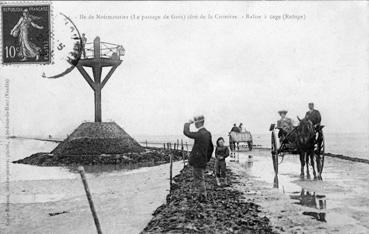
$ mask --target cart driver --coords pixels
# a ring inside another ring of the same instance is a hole
[[[239,126],[238,128],[235,122],[230,132],[234,132],[239,133],[241,132]]]
[[[314,108],[314,103],[309,103],[308,105],[309,111],[307,112],[306,113],[305,117],[306,119],[311,121],[315,128],[320,125],[321,121],[321,115],[319,111],[315,109]]]
[[[293,124],[292,119],[291,119],[286,116],[288,112],[287,110],[280,110],[278,112],[281,117],[281,119],[277,121],[277,127],[279,130],[278,136],[282,142],[286,136],[286,135],[292,131],[294,127]]]

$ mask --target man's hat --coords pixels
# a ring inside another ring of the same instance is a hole
[[[202,115],[198,115],[200,116],[195,116],[194,118],[194,122],[200,122],[204,121],[204,116]]]
[[[286,110],[281,110],[277,112],[280,114],[285,113],[286,114],[289,112]]]
[[[314,105],[314,103],[313,102],[309,102],[308,105]]]

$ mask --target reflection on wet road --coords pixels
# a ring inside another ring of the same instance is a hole
[[[297,155],[286,155],[283,163],[279,165],[279,175],[275,176],[270,152],[260,150],[256,150],[251,152],[243,152],[239,153],[239,163],[247,174],[270,185],[270,190],[276,190],[290,198],[290,203],[303,207],[301,214],[310,217],[324,224],[329,228],[326,230],[333,230],[341,233],[340,229],[344,227],[352,233],[369,233],[369,179],[368,181],[369,168],[368,164],[359,163],[327,157],[323,174],[323,181],[316,181],[312,179],[302,179],[299,177],[300,169],[300,163]]]
[[[293,192],[290,196],[291,199],[296,200],[298,201],[294,204],[297,204],[303,206],[308,207],[319,210],[321,210],[324,212],[314,211],[304,211],[303,214],[306,215],[311,216],[318,220],[319,221],[326,222],[326,211],[325,213],[327,203],[325,195],[318,195],[314,192],[312,192],[308,191],[303,188],[302,187],[301,192]]]

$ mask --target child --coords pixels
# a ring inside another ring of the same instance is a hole
[[[216,181],[218,186],[220,186],[221,185],[220,180],[221,177],[224,178],[225,182],[225,184],[227,184],[226,171],[226,165],[225,158],[229,156],[229,150],[227,146],[224,146],[225,140],[221,137],[217,139],[216,144],[215,156],[216,160],[215,161],[215,165]]]

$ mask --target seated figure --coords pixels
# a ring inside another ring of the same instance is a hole
[[[292,119],[291,119],[287,117],[286,116],[288,112],[287,110],[282,110],[278,112],[280,114],[281,118],[281,119],[277,121],[277,127],[279,130],[278,137],[279,137],[281,142],[284,140],[288,133],[290,133],[294,128]]]
[[[241,133],[246,133],[247,131],[243,124],[241,123],[240,122],[239,128]]]
[[[239,127],[237,127],[236,123],[235,123],[232,128],[230,132],[233,132],[240,133],[241,131]]]

